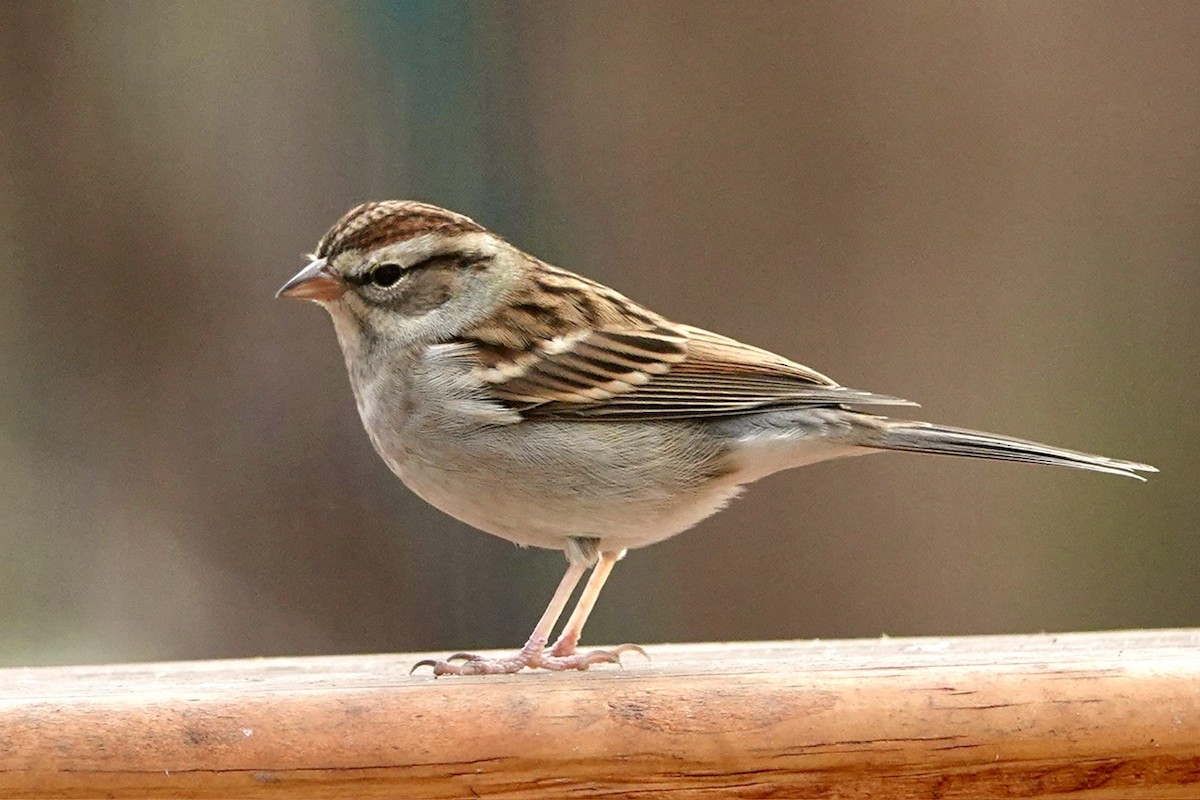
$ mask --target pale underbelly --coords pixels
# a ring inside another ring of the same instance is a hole
[[[477,528],[522,545],[563,550],[570,537],[596,537],[605,551],[642,547],[671,537],[719,510],[741,490],[727,466],[724,449],[700,431],[679,426],[549,423],[522,426],[519,437],[502,428],[476,434],[449,452],[443,440],[435,447],[421,447],[421,437],[407,436],[404,460],[389,464],[411,490],[442,511]]]

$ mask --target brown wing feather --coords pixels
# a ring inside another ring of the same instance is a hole
[[[464,334],[463,341],[474,345],[480,361],[480,374],[497,400],[519,410],[527,418],[591,419],[648,418],[682,418],[727,415],[771,408],[856,404],[909,404],[896,398],[844,388],[824,375],[775,354],[702,329],[669,322],[610,289],[548,265],[536,273],[531,284],[513,298],[499,314]]]

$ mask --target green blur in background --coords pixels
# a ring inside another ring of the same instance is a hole
[[[921,400],[923,417],[1151,463],[1163,470],[1147,484],[1073,471],[896,454],[831,463],[772,476],[722,514],[665,543],[631,554],[617,569],[587,629],[587,643],[945,634],[1200,625],[1197,471],[1200,445],[1200,3],[1177,3],[221,3],[3,3],[0,10],[0,665],[519,646],[562,574],[562,554],[519,550],[428,508],[384,468],[361,430],[331,326],[322,310],[272,299],[328,226],[352,205],[368,199],[417,198],[464,212],[536,255],[609,284],[662,313],[775,350],[856,387]]]

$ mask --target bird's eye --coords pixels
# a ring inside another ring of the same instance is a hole
[[[402,275],[402,271],[399,265],[392,263],[385,263],[377,266],[372,269],[369,274],[370,280],[374,285],[382,287],[389,287],[396,283]]]

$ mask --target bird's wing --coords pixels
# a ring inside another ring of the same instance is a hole
[[[507,304],[501,314],[467,332],[461,341],[472,346],[478,359],[478,373],[493,398],[529,418],[608,420],[615,419],[673,419],[732,415],[767,409],[852,404],[914,405],[898,398],[845,388],[818,372],[769,352],[699,328],[669,322],[605,287],[556,270],[548,276],[561,278],[548,293],[545,286]]]

